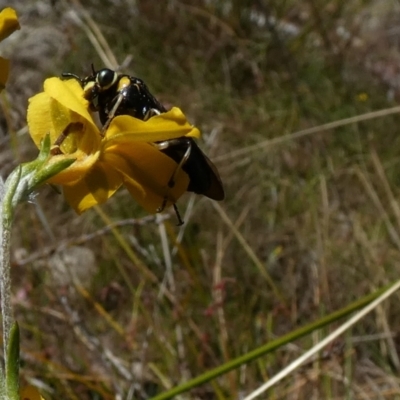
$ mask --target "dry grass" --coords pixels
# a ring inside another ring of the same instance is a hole
[[[78,217],[64,203],[61,195],[44,187],[34,204],[21,205],[13,234],[13,263],[14,301],[22,331],[23,379],[41,386],[49,398],[92,399],[145,399],[333,311],[397,278],[400,267],[399,149],[398,114],[368,119],[369,112],[394,106],[398,95],[397,53],[399,6],[392,2],[338,0],[269,1],[83,1],[46,2],[24,0],[12,3],[20,13],[23,29],[6,45],[14,66],[6,97],[1,97],[0,172],[5,177],[16,164],[32,158],[36,152],[25,130],[26,99],[41,88],[44,77],[68,71],[81,75],[88,74],[92,61],[97,68],[115,62],[107,49],[102,53],[93,45],[104,37],[123,70],[142,78],[165,104],[178,104],[203,131],[203,147],[217,164],[226,187],[227,201],[217,206],[205,199],[187,195],[179,204],[187,223],[179,230],[173,218],[147,217],[123,190],[106,205]],[[396,294],[332,347],[269,392],[269,399],[400,399],[399,360],[399,303]],[[191,392],[190,399],[233,399],[254,389],[327,334],[320,331]],[[363,114],[363,120],[282,140],[283,135]],[[88,23],[86,12],[95,25]]]

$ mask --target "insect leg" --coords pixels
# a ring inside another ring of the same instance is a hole
[[[184,224],[184,221],[182,219],[178,209],[175,203],[174,202],[173,206],[176,216],[178,220],[177,226],[180,226]]]
[[[179,211],[175,203],[174,202],[173,206],[176,216],[178,220],[177,226],[180,226],[184,224],[184,221],[183,221]],[[157,210],[157,212],[162,212],[164,209],[166,205],[168,199],[166,195],[163,200],[162,204]]]
[[[60,148],[61,145],[73,129],[78,130],[82,130],[83,126],[84,125],[80,122],[72,122],[67,125],[67,126],[56,139],[52,148],[50,151],[51,156],[52,155],[58,155],[63,154],[63,153]]]
[[[174,187],[177,175],[189,158],[191,153],[192,147],[190,142],[187,143],[187,148],[179,163],[169,181],[168,182],[168,187],[170,188]],[[173,139],[153,144],[158,150],[163,150],[168,148],[169,147],[180,144],[180,139]]]
[[[83,87],[83,81],[78,75],[71,73],[63,73],[62,72],[61,77],[66,78],[73,78],[79,81],[82,87]]]
[[[169,194],[170,189],[174,187],[178,173],[182,168],[189,158],[191,153],[192,147],[189,141],[187,148],[184,154],[176,167],[174,172],[168,182],[168,188],[167,192],[164,197],[163,201],[161,205],[157,210],[157,212],[161,212],[164,210],[168,200]],[[159,150],[163,150],[171,146],[177,145],[181,143],[180,139],[172,139],[170,140],[152,144]],[[178,221],[178,226],[182,225],[183,221],[177,208],[176,204],[173,204],[174,210],[176,214]]]
[[[150,118],[156,115],[160,115],[161,113],[160,111],[154,108],[150,108],[145,114],[143,120],[146,121]]]
[[[109,113],[108,114],[108,118],[106,122],[103,126],[101,132],[101,136],[104,137],[105,135],[105,133],[116,113],[123,99],[123,95],[121,94],[120,93],[117,97],[117,99],[113,107]]]

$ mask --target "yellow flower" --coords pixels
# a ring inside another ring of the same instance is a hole
[[[0,42],[6,38],[16,30],[21,28],[18,21],[17,15],[14,9],[8,7],[3,9],[0,13]],[[9,60],[8,60],[0,56],[0,91],[4,89],[9,73]]]
[[[357,100],[361,102],[365,102],[367,101],[369,97],[367,93],[363,92],[357,95]]]
[[[23,400],[44,400],[44,399],[40,394],[40,393],[36,387],[30,385],[23,388],[20,392],[20,399]]]
[[[161,152],[150,143],[186,136],[199,137],[198,129],[189,124],[181,110],[177,108],[144,121],[125,115],[113,118],[103,138],[89,111],[89,105],[83,96],[83,91],[78,81],[74,79],[64,81],[57,78],[50,78],[44,82],[44,91],[31,98],[28,110],[28,126],[32,138],[38,147],[46,134],[50,133],[51,143],[56,143],[63,131],[67,134],[60,147],[59,154],[55,154],[49,162],[56,162],[63,158],[76,159],[73,164],[52,178],[47,183],[62,184],[66,201],[79,213],[97,204],[104,203],[123,184],[139,204],[149,212],[156,212],[167,195],[167,206],[175,203],[188,187],[189,179],[184,171],[179,171],[174,187],[168,189],[168,183],[177,167],[177,163]]]

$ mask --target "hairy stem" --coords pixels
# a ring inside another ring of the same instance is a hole
[[[11,229],[13,217],[14,205],[13,199],[20,179],[21,169],[17,168],[10,176],[5,185],[1,182],[0,193],[0,289],[3,332],[3,340],[5,364],[8,362],[7,357],[10,331],[14,321],[13,313],[11,303],[11,285],[10,262]]]

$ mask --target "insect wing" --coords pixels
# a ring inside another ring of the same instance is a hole
[[[187,190],[199,194],[204,195],[214,200],[224,200],[224,192],[221,179],[215,166],[197,145],[195,141],[189,137],[182,138],[174,140],[174,143],[161,151],[179,164],[189,146],[191,146],[191,150],[190,155],[186,162],[182,165],[182,169],[187,173],[190,179],[190,182]]]
[[[219,201],[224,200],[225,196],[222,181],[220,177],[219,173],[216,167],[206,155],[198,148],[202,155],[208,167],[204,169],[209,175],[210,180],[210,184],[206,192],[202,193],[206,196],[214,200]]]

